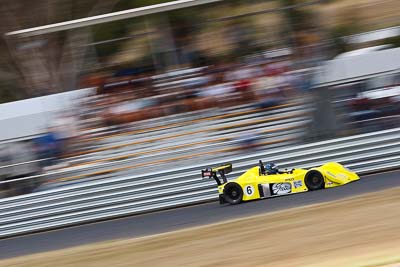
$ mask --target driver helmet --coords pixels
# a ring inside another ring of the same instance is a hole
[[[267,174],[277,174],[278,172],[278,166],[274,163],[269,163],[265,164],[265,169]]]

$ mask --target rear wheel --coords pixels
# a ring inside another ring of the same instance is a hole
[[[243,193],[242,188],[236,183],[228,183],[224,188],[224,197],[225,201],[231,204],[238,204],[242,201]]]
[[[323,175],[319,172],[314,170],[307,172],[305,179],[305,183],[307,187],[310,191],[315,190],[323,189],[324,187],[324,180]]]

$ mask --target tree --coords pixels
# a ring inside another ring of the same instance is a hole
[[[22,98],[70,90],[76,88],[79,76],[85,57],[86,50],[85,45],[91,38],[91,28],[81,28],[79,29],[34,37],[18,38],[20,37],[5,38],[2,44],[2,57],[6,66],[17,76],[17,87],[19,91],[18,98]],[[7,32],[37,26],[110,12],[119,0],[110,0],[106,1],[96,0],[79,1],[75,0],[52,0],[42,1],[4,0],[0,8],[0,32],[3,36]]]

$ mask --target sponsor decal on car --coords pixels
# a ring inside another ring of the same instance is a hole
[[[303,184],[301,180],[298,180],[293,182],[294,188],[298,188],[302,186]]]
[[[294,178],[286,178],[285,181],[294,181]]]
[[[271,194],[274,195],[282,195],[286,194],[291,193],[291,184],[289,183],[277,183],[275,184],[271,184]]]

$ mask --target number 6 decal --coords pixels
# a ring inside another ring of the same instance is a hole
[[[247,187],[246,185],[244,192],[245,190],[245,194],[248,196],[252,196],[254,192],[255,191],[253,186],[249,185]]]

